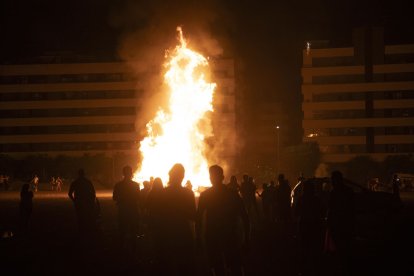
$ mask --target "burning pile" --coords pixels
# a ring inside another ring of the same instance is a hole
[[[146,125],[148,135],[140,142],[140,150],[143,157],[141,167],[134,175],[134,179],[141,182],[152,177],[161,177],[165,185],[168,180],[168,170],[176,163],[182,163],[186,170],[185,179],[191,181],[194,189],[209,185],[208,166],[205,156],[205,138],[211,131],[211,123],[207,115],[208,111],[213,111],[212,100],[216,84],[208,82],[205,78],[209,71],[208,60],[200,54],[187,48],[187,43],[183,36],[182,29],[178,27],[180,45],[166,55],[167,60],[165,64],[166,70],[164,79],[169,89],[169,104],[168,111],[160,108],[156,114],[155,118]]]

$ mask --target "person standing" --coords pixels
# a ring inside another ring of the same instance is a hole
[[[53,191],[56,189],[56,181],[55,177],[52,176],[50,182],[52,192]]]
[[[148,195],[146,201],[145,208],[147,219],[149,231],[154,251],[156,265],[155,268],[160,269],[165,263],[166,256],[165,255],[165,242],[163,234],[164,228],[162,208],[163,206],[163,195],[164,191],[163,184],[161,179],[157,177],[153,180],[153,184],[151,190]],[[161,274],[161,270],[160,273],[154,273],[157,274]]]
[[[35,174],[31,182],[32,184],[32,190],[35,192],[39,191],[38,190],[39,181],[39,177]]]
[[[312,275],[318,275],[319,273],[318,269],[322,250],[322,243],[323,211],[322,200],[315,194],[315,183],[311,178],[303,183],[303,193],[300,197],[294,211],[298,219],[299,232],[301,255],[301,261],[305,273]]]
[[[83,169],[78,170],[78,178],[71,183],[68,194],[69,198],[73,201],[75,208],[79,230],[80,236],[85,236],[90,234],[93,232],[95,225],[95,211],[96,195],[94,187],[92,183],[89,179],[85,177],[85,173]]]
[[[164,188],[163,199],[163,219],[165,226],[165,242],[166,256],[168,256],[166,268],[169,274],[174,275],[194,275],[194,223],[196,211],[194,191],[181,186],[185,175],[185,170],[182,164],[176,163],[169,172],[169,178],[168,187]]]
[[[285,224],[289,222],[290,222],[291,216],[291,189],[288,181],[285,179],[284,174],[279,174],[278,179],[279,185],[276,191],[276,202],[278,215],[277,217],[278,221],[283,223]]]
[[[62,189],[63,183],[62,179],[58,176],[55,181],[56,191],[61,191]]]
[[[339,171],[333,171],[331,177],[331,181],[333,189],[330,193],[329,197],[327,219],[327,228],[332,238],[334,246],[335,246],[337,255],[341,264],[341,269],[345,270],[344,272],[349,269],[349,263],[351,255],[351,247],[355,221],[354,193],[352,189],[344,185],[342,173]]]
[[[123,180],[115,184],[113,192],[113,199],[116,203],[118,207],[118,216],[119,238],[121,248],[135,252],[136,246],[136,238],[138,233],[139,219],[139,209],[140,191],[139,184],[132,180],[133,173],[131,166],[125,166],[123,169]]]
[[[237,180],[237,177],[234,175],[232,175],[230,179],[230,181],[227,185],[228,188],[234,192],[238,194],[239,194],[240,188],[240,186]]]
[[[209,167],[210,178],[212,187],[201,193],[198,206],[196,220],[196,224],[197,242],[199,248],[204,240],[209,263],[214,275],[228,275],[225,271],[229,271],[231,275],[243,275],[240,244],[238,240],[238,221],[240,218],[243,223],[244,237],[244,244],[246,247],[249,243],[250,231],[250,225],[248,216],[242,200],[238,194],[228,188],[223,184],[224,176],[223,169],[217,165]],[[203,226],[205,226],[205,234],[202,233]],[[203,219],[205,214],[205,222]]]

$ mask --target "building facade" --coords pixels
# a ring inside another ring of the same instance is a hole
[[[137,155],[142,131],[136,123],[139,116],[145,90],[145,74],[136,75],[128,65],[120,62],[106,63],[62,63],[11,65],[0,65],[0,153],[19,158],[31,155],[46,154],[51,156],[62,155],[106,154],[111,155],[118,153]],[[236,123],[235,112],[236,97],[233,59],[213,61],[214,80],[218,85],[215,100],[215,132],[217,139],[215,147],[221,156],[230,159],[235,157],[230,144],[225,138],[227,132],[235,132]]]
[[[325,48],[313,49],[311,45],[303,51],[302,84],[303,104],[302,102],[303,120],[302,124],[304,133],[303,142],[317,142],[322,156],[322,161],[328,163],[339,163],[348,161],[357,156],[368,156],[375,160],[380,161],[391,155],[401,155],[414,153],[414,44],[408,45],[384,45],[383,32],[378,28],[366,28],[355,30],[353,47],[339,48]]]

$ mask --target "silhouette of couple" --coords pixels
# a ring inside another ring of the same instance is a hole
[[[250,225],[247,214],[240,196],[229,189],[223,184],[224,176],[223,169],[218,165],[211,166],[209,170],[212,187],[201,193],[199,200],[198,208],[196,210],[195,197],[193,191],[182,186],[185,170],[182,164],[175,164],[169,172],[169,182],[166,188],[155,188],[158,196],[155,201],[151,198],[146,199],[154,215],[150,220],[155,231],[155,237],[159,239],[156,243],[162,247],[155,250],[161,255],[157,256],[163,270],[159,274],[178,275],[194,275],[195,251],[195,244],[197,249],[205,249],[211,269],[215,275],[224,275],[230,272],[235,275],[242,275],[242,266],[240,250],[241,245],[238,239],[238,220],[242,219],[244,228],[244,244],[248,244],[249,240]],[[154,189],[149,193],[153,196]]]

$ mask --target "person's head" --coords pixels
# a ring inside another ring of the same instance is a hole
[[[152,189],[156,190],[160,190],[163,189],[163,184],[161,178],[157,177],[158,178],[155,178],[153,182]]]
[[[144,181],[143,184],[144,188],[147,189],[150,187],[150,182],[148,181]]]
[[[123,169],[123,175],[125,179],[131,179],[133,174],[132,172],[132,168],[131,167],[127,165],[128,166],[124,166]]]
[[[181,185],[185,175],[185,170],[182,164],[178,163],[177,163],[173,165],[169,172],[169,184],[172,185]]]
[[[209,168],[210,180],[213,186],[215,186],[223,184],[224,177],[224,173],[223,169],[219,166],[218,165],[214,165]]]
[[[341,172],[339,171],[333,171],[331,175],[331,181],[333,188],[339,187],[343,185],[343,176]]]
[[[282,182],[285,178],[284,174],[279,174],[278,177],[278,181]]]
[[[214,165],[210,167],[208,171],[209,171],[210,175],[210,180],[212,185],[215,186],[223,184],[224,177],[224,173],[223,168],[218,165]]]
[[[232,175],[230,179],[230,183],[235,184],[237,184],[237,182],[238,184],[237,179],[235,175]]]
[[[243,175],[243,180],[244,182],[248,182],[249,178],[250,177],[246,174]]]
[[[22,185],[21,192],[28,192],[30,186],[28,186],[30,185],[26,183]]]

